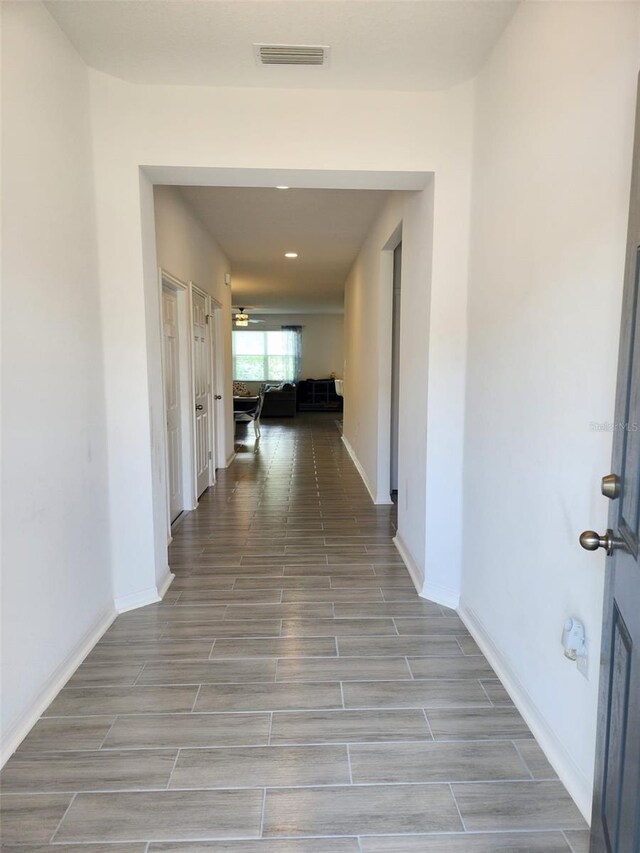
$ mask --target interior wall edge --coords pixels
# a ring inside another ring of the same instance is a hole
[[[114,602],[117,613],[120,614],[161,601],[169,587],[175,577],[167,565],[164,575],[156,585],[115,598]]]
[[[342,441],[362,480],[369,493],[370,497],[375,505],[383,502],[376,499],[376,495],[368,479],[365,471],[348,439],[343,434]]]
[[[426,577],[422,588],[420,592],[421,597],[454,610],[458,609],[460,602],[460,592],[458,587],[451,587],[446,585],[431,581]]]
[[[392,541],[405,565],[418,594],[421,595],[424,583],[424,579],[423,574],[410,552],[399,533],[396,534]]]
[[[158,585],[158,593],[160,600],[162,600],[172,583],[176,576],[171,571],[169,566],[167,566],[166,573],[164,577]]]

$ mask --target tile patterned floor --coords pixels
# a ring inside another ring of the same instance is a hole
[[[265,422],[260,445],[243,432],[238,457],[178,529],[170,556],[176,578],[163,602],[120,616],[45,713],[1,774],[3,851],[72,853],[431,853],[585,853],[588,846],[585,823],[456,613],[419,598],[391,541],[394,531],[393,508],[374,507],[340,440],[334,415],[307,415],[294,420]]]

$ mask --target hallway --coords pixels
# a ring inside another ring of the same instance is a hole
[[[584,822],[456,613],[419,598],[393,544],[393,507],[374,506],[345,449],[332,414],[264,422],[260,445],[254,448],[253,431],[240,432],[237,458],[179,527],[170,553],[175,579],[163,602],[119,616],[2,771],[3,850],[114,853],[358,853],[494,853],[586,853],[588,842]]]

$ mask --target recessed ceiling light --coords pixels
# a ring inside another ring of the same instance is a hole
[[[298,257],[298,253],[294,252],[289,252],[285,253],[285,255],[286,258],[296,258]]]
[[[278,185],[277,184],[276,189],[282,190],[286,190],[290,188],[289,186],[282,185]]]

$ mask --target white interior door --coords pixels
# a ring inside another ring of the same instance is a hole
[[[170,516],[171,522],[181,513],[184,507],[182,464],[182,431],[180,397],[179,325],[178,320],[178,302],[176,292],[163,286],[162,296],[164,365],[165,397],[167,433],[168,477]]]
[[[197,497],[210,485],[211,433],[210,395],[211,389],[210,375],[211,361],[207,322],[207,299],[205,295],[194,289],[192,293],[193,365],[194,398],[195,410],[195,460]]]

